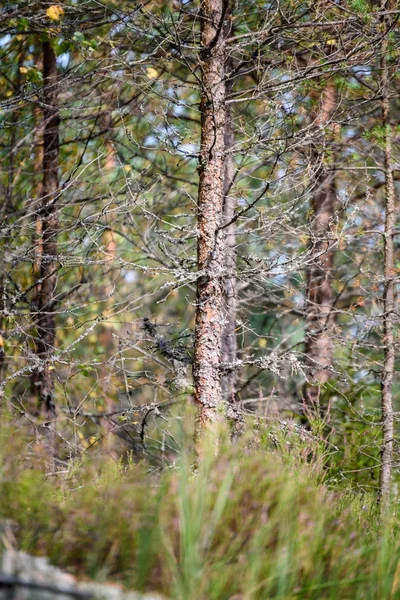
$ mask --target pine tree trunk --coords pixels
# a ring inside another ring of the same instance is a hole
[[[43,183],[43,127],[44,127],[42,111],[37,103],[33,108],[34,118],[35,133],[33,141],[35,153],[34,158],[34,176],[32,188],[32,207],[35,212],[36,216],[35,232],[33,237],[34,255],[35,259],[33,269],[36,279],[40,274],[40,270],[42,251],[42,220],[40,212],[40,207],[42,203],[42,199],[43,193],[42,189]],[[34,58],[35,68],[39,71],[43,73],[43,52],[40,46],[34,51]],[[33,304],[37,304],[37,297],[38,285],[34,290]]]
[[[32,209],[36,219],[34,232],[32,236],[32,242],[34,255],[33,270],[33,275],[36,281],[40,279],[42,255],[43,254],[42,243],[42,220],[41,209],[43,193],[43,132],[44,124],[42,111],[37,103],[33,109],[35,132],[33,141],[34,147],[34,175],[32,183]],[[32,412],[36,412],[40,405],[40,401],[38,402],[38,384],[36,372],[33,372],[31,379],[31,387],[30,408]],[[33,325],[37,326],[37,310],[39,303],[39,298],[40,284],[36,284],[33,290],[31,301],[31,313]],[[35,68],[39,71],[43,73],[43,52],[40,44],[35,51],[34,56]],[[35,344],[35,349],[37,352],[37,347]]]
[[[116,277],[112,269],[117,255],[117,246],[115,236],[111,228],[114,215],[105,215],[106,223],[111,225],[103,231],[102,244],[105,254],[104,258],[110,269],[105,275],[102,293],[102,312],[107,317],[111,316],[114,302],[113,291],[116,284]],[[107,177],[114,178],[118,167],[118,160],[115,146],[113,142],[113,125],[110,108],[103,116],[102,125],[105,132],[105,143],[106,153],[104,169]],[[100,365],[100,378],[106,415],[114,413],[117,409],[116,404],[110,394],[110,381],[107,358]],[[103,441],[103,447],[115,460],[119,459],[116,436],[112,434],[116,426],[110,418],[101,418],[101,425],[105,433]],[[107,351],[107,356],[113,347],[113,334],[114,328],[109,324],[105,322],[99,332],[105,340],[103,344]],[[112,107],[113,96],[110,94],[106,96],[105,102]],[[108,210],[113,206],[108,204]]]
[[[335,175],[329,165],[326,143],[329,140],[333,141],[335,128],[333,121],[337,105],[337,94],[334,82],[329,81],[321,94],[319,105],[314,114],[314,122],[315,126],[324,130],[322,141],[325,147],[321,150],[314,148],[312,155],[312,165],[318,165],[314,183],[314,191],[312,199],[312,211],[310,225],[310,248],[312,264],[307,273],[306,320],[305,324],[306,340],[305,351],[312,376],[305,388],[305,398],[306,404],[314,407],[318,406],[321,384],[325,383],[330,377],[329,367],[332,363],[332,313],[334,297],[332,287],[332,271],[334,263],[334,255],[332,249],[336,198]]]
[[[237,290],[235,249],[236,245],[236,224],[232,223],[225,230],[225,256],[226,276],[224,284],[224,300],[225,322],[222,337],[222,364],[234,364],[237,360],[236,316],[237,310]],[[230,106],[226,106],[225,142],[225,161],[224,184],[223,219],[224,224],[230,223],[234,217],[236,205],[236,200],[232,192],[232,186],[235,174],[234,162],[232,152],[234,141],[234,133]],[[222,396],[225,402],[236,403],[236,369],[231,369],[221,379]],[[232,88],[232,82],[228,81],[226,85],[226,91],[227,97]],[[229,62],[227,62],[227,71],[229,71]]]
[[[395,203],[395,195],[392,148],[392,136],[390,123],[389,74],[386,58],[387,52],[387,40],[386,35],[381,46],[382,56],[381,62],[382,70],[381,92],[382,96],[381,106],[382,112],[382,121],[385,131],[384,169],[385,175],[385,219],[384,242],[384,279],[383,308],[383,331],[384,359],[381,383],[381,397],[383,428],[383,441],[381,457],[380,486],[379,500],[383,511],[387,508],[390,499],[393,453],[394,422],[393,407],[393,380],[395,361],[394,318],[395,310],[395,281],[396,277],[394,255]]]
[[[17,141],[17,127],[20,116],[18,110],[13,110],[11,117],[11,136],[9,150],[8,177],[7,185],[5,190],[5,196],[2,200],[0,208],[0,222],[2,223],[7,220],[13,211],[13,185],[15,165],[15,145]],[[7,293],[7,278],[3,271],[0,275],[0,380],[3,378],[6,367],[6,360],[4,347],[6,342],[7,332],[5,314],[7,311],[7,306],[5,300]],[[25,57],[25,50],[19,56],[17,72],[16,70],[15,91],[16,95],[20,93],[21,79],[21,73],[20,68],[23,64]],[[5,240],[1,240],[1,251],[4,256],[4,250]],[[5,171],[5,165],[3,167]]]
[[[225,261],[224,248],[224,232],[218,228],[222,225],[223,213],[225,162],[224,158],[225,148],[226,93],[225,84],[225,33],[224,21],[227,11],[227,0],[203,0],[200,7],[201,29],[201,59],[202,77],[201,114],[201,140],[199,174],[198,215],[198,240],[197,255],[199,274],[197,287],[196,323],[193,371],[195,390],[195,400],[199,408],[199,422],[200,428],[210,422],[216,421],[222,409],[220,380],[221,346],[224,318],[224,300],[223,302]]]
[[[43,175],[40,206],[39,210],[41,226],[36,230],[40,231],[40,237],[37,241],[41,249],[38,254],[39,264],[39,276],[35,292],[36,308],[35,320],[36,330],[36,344],[35,351],[41,365],[33,373],[33,385],[37,395],[39,412],[46,419],[49,430],[53,432],[49,437],[54,438],[54,432],[56,413],[56,408],[54,394],[54,372],[50,361],[55,345],[55,292],[57,281],[57,240],[58,228],[57,205],[57,196],[59,192],[58,171],[59,139],[59,125],[56,56],[50,41],[44,41],[42,45],[43,73],[43,96],[42,100],[43,128],[43,150],[42,171]]]

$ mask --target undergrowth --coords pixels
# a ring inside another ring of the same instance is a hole
[[[296,435],[284,439],[259,431],[257,444],[248,437],[235,445],[229,444],[223,434],[217,452],[211,439],[197,465],[190,450],[182,449],[179,457],[164,470],[152,471],[144,460],[137,464],[133,460],[115,461],[88,453],[59,472],[46,475],[31,443],[6,424],[1,430],[0,516],[3,542],[31,553],[48,556],[51,561],[82,576],[86,575],[100,580],[115,579],[129,588],[158,591],[166,597],[181,600],[332,599],[343,600],[400,598],[400,539],[398,514],[390,514],[384,522],[379,520],[374,497],[330,485],[325,472],[322,445],[296,441]]]

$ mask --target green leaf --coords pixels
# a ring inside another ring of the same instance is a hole
[[[80,43],[86,40],[82,32],[76,31],[73,36],[73,40]]]

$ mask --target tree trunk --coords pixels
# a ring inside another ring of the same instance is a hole
[[[35,293],[36,307],[35,322],[37,331],[35,351],[41,365],[33,372],[33,385],[37,395],[39,412],[46,419],[48,428],[54,432],[56,413],[56,408],[54,396],[54,372],[50,360],[54,351],[55,341],[55,300],[54,295],[57,282],[57,240],[58,228],[57,205],[57,195],[59,191],[58,172],[59,137],[59,125],[56,56],[50,41],[44,41],[42,45],[43,71],[43,96],[42,100],[43,126],[43,152],[42,169],[43,177],[41,195],[41,204],[39,210],[41,219],[40,238],[37,242],[40,246],[39,261],[39,276]]]
[[[117,246],[112,227],[114,215],[105,215],[105,219],[109,227],[104,229],[102,237],[102,244],[105,254],[104,259],[111,269],[104,274],[104,283],[102,287],[102,312],[108,319],[112,314],[114,302],[113,291],[116,284],[116,278],[113,268],[117,254]],[[106,415],[114,413],[117,409],[116,403],[110,395],[110,377],[108,369],[108,357],[114,346],[113,333],[114,327],[105,321],[97,334],[102,336],[107,353],[107,357],[100,365],[100,378]],[[102,126],[105,132],[105,146],[106,150],[105,165],[105,173],[111,180],[115,177],[118,166],[117,154],[113,140],[113,125],[110,108],[105,114],[102,121]],[[116,428],[111,418],[107,417],[101,419],[101,425],[105,433],[103,443],[104,449],[116,460],[120,459],[116,443],[117,439],[113,432]],[[105,103],[111,107],[113,103],[113,97],[111,93],[105,97]],[[108,205],[108,210],[116,205]]]
[[[42,204],[43,190],[43,129],[44,127],[42,111],[37,103],[33,108],[35,132],[33,141],[34,147],[34,172],[32,184],[32,210],[36,216],[35,229],[32,237],[33,253],[33,276],[35,281],[40,280],[42,256],[43,252],[42,243],[42,217],[40,208]],[[38,383],[37,372],[32,372],[31,383],[30,409],[33,413],[37,412],[40,405],[40,401],[38,402]],[[33,326],[37,328],[37,311],[39,304],[39,300],[40,284],[36,284],[32,292],[31,305],[31,313]],[[42,50],[35,52],[35,68],[39,71],[43,72]],[[35,341],[35,349],[37,353],[37,345]]]
[[[40,205],[42,204],[43,188],[43,176],[41,176],[43,169],[43,129],[44,125],[42,111],[37,103],[33,108],[34,118],[35,133],[33,142],[35,151],[34,160],[34,176],[32,190],[32,207],[35,212],[36,217],[35,232],[33,237],[34,257],[34,261],[33,270],[36,278],[40,277],[40,270],[42,251],[42,219],[40,213]],[[43,73],[43,52],[38,46],[34,53],[34,58],[35,68]],[[38,286],[35,287],[33,301],[37,305],[37,296]]]
[[[4,189],[5,196],[1,204],[0,211],[0,223],[6,221],[13,212],[13,185],[15,166],[15,146],[18,141],[17,132],[17,127],[20,116],[16,107],[12,112],[11,121],[11,131],[9,149],[9,156],[7,184],[5,191]],[[5,300],[7,292],[7,279],[3,271],[0,276],[0,379],[2,379],[6,368],[5,353],[4,349],[7,333],[5,314],[7,309]],[[21,74],[20,69],[25,58],[25,50],[19,55],[18,66],[15,81],[15,95],[20,94],[21,78]],[[1,240],[1,248],[2,254],[4,257],[4,250],[5,240]]]
[[[319,164],[315,177],[315,188],[312,199],[312,213],[310,225],[310,248],[312,264],[307,273],[307,288],[305,334],[306,338],[305,351],[312,374],[313,381],[306,384],[305,391],[305,400],[307,405],[314,407],[318,406],[321,384],[325,383],[330,377],[329,367],[332,363],[332,313],[334,298],[332,287],[332,272],[334,261],[334,257],[332,249],[336,198],[335,179],[334,172],[330,168],[325,157],[326,147],[322,150],[314,148],[312,155],[312,164]],[[314,123],[317,128],[324,128],[325,132],[322,136],[322,143],[326,144],[327,139],[333,140],[335,130],[333,120],[337,105],[337,95],[334,81],[329,81],[321,94],[319,105],[314,114]]]
[[[237,357],[236,319],[237,303],[236,258],[235,254],[236,238],[236,224],[232,223],[225,230],[225,256],[226,276],[224,284],[224,300],[225,322],[222,337],[222,364],[235,364]],[[236,199],[231,192],[235,174],[235,169],[232,152],[234,137],[231,109],[229,105],[226,106],[225,143],[224,199],[223,206],[223,220],[224,224],[230,223],[234,217],[236,205]],[[222,396],[223,400],[232,403],[236,403],[236,370],[232,369],[222,376],[221,380]],[[226,91],[227,97],[232,88],[232,82],[228,81],[226,85]],[[227,62],[227,71],[229,71],[229,62]]]
[[[216,421],[222,409],[222,403],[220,381],[221,343],[224,319],[223,280],[225,265],[224,244],[225,232],[219,229],[222,223],[223,211],[225,163],[224,159],[225,145],[226,93],[224,77],[225,73],[225,31],[224,22],[227,12],[227,0],[203,0],[200,7],[201,29],[201,57],[202,77],[201,114],[201,138],[199,176],[198,213],[198,238],[197,255],[199,274],[197,287],[196,322],[193,371],[195,391],[194,397],[199,409],[199,422],[200,428],[210,422]]]
[[[383,442],[381,456],[380,487],[379,499],[383,511],[387,508],[390,498],[392,469],[393,451],[394,424],[392,391],[395,360],[394,320],[395,308],[395,277],[396,279],[394,255],[395,201],[395,194],[393,170],[392,137],[390,122],[389,75],[386,59],[387,51],[387,36],[383,40],[381,49],[382,53],[381,63],[382,73],[381,87],[382,97],[381,105],[382,115],[382,121],[385,131],[384,170],[385,174],[385,219],[384,242],[384,263],[383,326],[384,361],[381,382],[381,397],[383,428]]]

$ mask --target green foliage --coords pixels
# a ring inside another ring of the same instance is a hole
[[[368,0],[351,0],[350,5],[351,9],[359,16],[364,18],[368,17],[371,11],[371,6]]]
[[[387,522],[379,522],[372,495],[329,489],[324,482],[322,445],[301,442],[295,435],[275,440],[276,451],[271,451],[271,432],[264,431],[264,443],[250,451],[250,437],[234,448],[223,442],[218,453],[212,440],[206,448],[200,465],[195,469],[189,454],[185,452],[175,466],[158,475],[148,473],[144,464],[83,461],[63,472],[46,477],[38,461],[21,452],[27,440],[2,427],[2,453],[0,517],[12,523],[15,540],[26,551],[47,555],[55,563],[99,579],[112,578],[130,587],[156,590],[171,598],[185,600],[244,598],[255,599],[275,598],[326,599],[398,598],[399,589],[399,519],[397,513],[389,516]]]
[[[383,149],[385,144],[385,141],[388,135],[392,135],[392,127],[388,125],[388,126],[377,125],[367,130],[364,134],[365,139],[376,144],[378,146]],[[399,128],[397,125],[396,129],[398,133]]]

